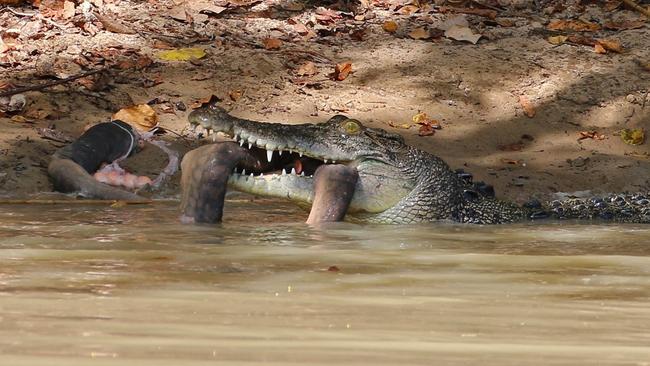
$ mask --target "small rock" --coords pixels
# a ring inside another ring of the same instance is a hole
[[[637,102],[637,99],[635,95],[633,94],[628,94],[625,98],[627,102],[632,103],[634,103],[633,104]]]
[[[586,165],[589,161],[591,159],[587,158],[579,157],[575,159],[567,159],[566,161],[573,167],[582,167]]]

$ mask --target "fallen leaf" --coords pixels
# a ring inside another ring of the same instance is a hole
[[[599,45],[604,49],[608,51],[610,51],[618,53],[622,53],[623,49],[619,41],[611,39],[599,39],[596,41],[598,46]]]
[[[409,124],[397,124],[391,121],[388,121],[388,125],[394,128],[406,129],[410,129],[413,125]]]
[[[420,136],[430,136],[435,134],[435,130],[434,129],[431,125],[423,124],[419,127],[418,134]]]
[[[429,33],[425,28],[421,27],[419,27],[408,33],[409,37],[416,40],[427,39],[431,37]]]
[[[405,5],[399,9],[399,12],[404,15],[410,15],[418,11],[419,9],[419,7],[415,5]]]
[[[585,139],[604,140],[605,136],[604,134],[599,134],[595,131],[594,130],[590,131],[581,131],[579,132],[579,136],[577,140],[580,141]]]
[[[206,56],[206,52],[201,48],[179,48],[181,49],[176,49],[158,52],[157,56],[158,58],[165,61],[187,61],[195,59],[200,59]]]
[[[296,74],[300,76],[312,76],[318,73],[318,70],[316,66],[313,62],[309,61],[307,61],[299,66],[297,70],[296,69]]]
[[[26,110],[23,114],[26,118],[38,120],[41,120],[47,118],[50,114],[51,113],[42,109],[38,109],[34,108],[35,109],[30,109]]]
[[[157,49],[161,49],[166,50],[173,49],[173,46],[170,44],[166,42],[159,40],[154,40],[152,46],[153,48]]]
[[[279,39],[275,38],[267,38],[263,40],[264,48],[268,50],[274,49],[278,49],[281,47],[282,43],[283,42]]]
[[[642,129],[625,129],[621,131],[621,137],[623,141],[627,144],[634,145],[640,145],[644,143],[645,139],[645,131]]]
[[[352,63],[350,62],[342,62],[344,63],[340,63],[335,66],[335,70],[333,74],[334,79],[340,81],[345,80],[352,71]]]
[[[602,26],[606,29],[615,30],[625,30],[641,28],[645,26],[646,22],[643,20],[627,20],[620,22],[607,22]]]
[[[601,44],[597,43],[594,46],[594,52],[599,54],[603,54],[607,53],[607,52],[603,46]]]
[[[579,35],[571,35],[567,37],[567,42],[584,45],[593,46],[597,43],[595,39]]]
[[[243,91],[239,89],[237,89],[229,91],[229,96],[232,101],[238,101],[243,95]]]
[[[132,29],[124,24],[120,21],[114,18],[109,17],[98,14],[94,14],[95,16],[106,30],[113,33],[128,34],[135,34],[136,32]]]
[[[10,118],[11,123],[12,122],[19,123],[31,123],[33,122],[29,120],[23,116],[19,115],[15,115]]]
[[[412,119],[413,123],[414,123],[418,124],[429,120],[429,119],[426,113],[422,112],[413,116]]]
[[[396,22],[392,21],[387,21],[383,23],[382,27],[384,30],[385,31],[389,33],[394,33],[398,29],[398,25]]]
[[[75,3],[71,1],[65,1],[63,5],[63,11],[62,16],[65,20],[66,19],[72,18],[75,14]]]
[[[332,272],[338,272],[341,270],[336,266],[329,266],[327,270],[327,271]]]
[[[112,120],[120,120],[140,129],[146,130],[150,130],[158,124],[158,118],[156,113],[150,105],[146,104],[140,104],[125,108],[120,110],[112,116]]]
[[[594,23],[586,22],[578,20],[557,20],[550,22],[547,26],[547,30],[562,31],[569,30],[581,32],[592,32],[600,30],[600,25]]]
[[[519,97],[519,102],[523,109],[525,114],[530,118],[534,117],[536,113],[535,109],[533,105],[529,100],[527,97],[523,95]]]
[[[554,45],[560,45],[564,43],[568,38],[568,37],[563,35],[560,35],[556,36],[550,36],[547,38],[548,42]]]
[[[476,44],[482,35],[478,34],[474,34],[470,28],[462,26],[453,26],[445,31],[444,36],[448,38],[460,41],[466,41],[471,43]]]

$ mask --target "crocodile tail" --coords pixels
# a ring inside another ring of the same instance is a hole
[[[498,224],[516,222],[524,220],[531,217],[532,210],[517,205],[513,203],[492,198],[483,198],[481,199],[465,200],[458,214],[458,221],[465,223],[478,224]]]
[[[143,197],[99,182],[86,172],[82,167],[71,160],[59,157],[57,157],[55,153],[48,167],[48,173],[52,178],[55,190],[63,192],[77,192],[81,195],[87,198],[114,200],[139,201],[144,199]]]
[[[601,197],[579,198],[572,198],[561,200],[555,200],[548,203],[548,210],[551,216],[560,219],[590,219],[603,220],[626,223],[650,223],[650,191],[649,193],[619,194],[612,194]]]

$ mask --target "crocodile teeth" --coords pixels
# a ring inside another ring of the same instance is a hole
[[[242,171],[242,175],[246,175],[246,172],[244,168]]]
[[[324,159],[324,163],[327,164],[328,163],[328,159]]]
[[[217,140],[217,134],[213,134],[212,137],[213,142],[216,142]]]
[[[270,162],[272,161],[273,154],[273,150],[267,150],[267,161]]]
[[[250,142],[248,142],[248,149],[251,149],[252,147],[252,143]]]
[[[279,149],[281,150],[278,150],[279,155],[280,157],[283,153],[283,150]]]
[[[301,152],[299,152],[299,156],[302,157],[303,155],[303,153]]]
[[[244,139],[243,139],[241,140],[240,141],[240,146],[244,147],[243,146],[244,144]]]
[[[296,171],[295,166],[293,169],[292,167],[291,174],[296,175]]]
[[[283,167],[282,171],[283,172],[280,174],[285,175],[287,174],[285,169]]]

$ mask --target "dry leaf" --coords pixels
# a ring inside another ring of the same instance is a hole
[[[344,63],[340,63],[335,66],[335,70],[333,75],[334,79],[340,81],[345,80],[348,76],[351,71],[352,73],[352,63],[350,62],[342,62]]]
[[[388,121],[388,125],[394,128],[408,129],[412,127],[412,125],[410,124],[397,124],[391,121]]]
[[[229,96],[232,101],[238,101],[243,95],[243,91],[239,89],[234,89],[236,90],[232,90],[229,92]]]
[[[410,15],[418,11],[419,9],[419,7],[414,5],[405,5],[399,9],[400,13],[404,15]]]
[[[398,25],[396,22],[392,21],[387,21],[383,23],[382,27],[386,32],[390,33],[394,33],[398,29]]]
[[[595,131],[594,130],[590,131],[581,131],[579,132],[579,136],[577,140],[580,141],[585,139],[604,140],[605,136],[604,134],[599,134]]]
[[[645,131],[642,129],[625,129],[621,131],[621,137],[623,141],[627,144],[634,145],[640,145],[644,143],[645,139]]]
[[[75,3],[71,1],[65,1],[63,5],[63,11],[62,16],[65,20],[66,19],[72,18],[75,14]]]
[[[409,37],[416,40],[427,39],[431,37],[429,33],[425,28],[421,27],[419,27],[408,33]]]
[[[207,104],[215,104],[221,100],[220,98],[214,95],[210,95],[210,96],[197,100],[189,104],[190,108],[195,109],[203,106]]]
[[[426,124],[422,124],[419,129],[418,131],[418,135],[421,136],[431,136],[435,134],[435,132],[434,128],[430,125]]]
[[[645,26],[646,22],[643,20],[625,20],[627,21],[617,22],[608,22],[604,24],[604,28],[606,29],[617,30],[626,30],[633,29],[642,28]]]
[[[596,41],[598,46],[599,45],[603,47],[602,48],[608,51],[610,51],[618,53],[622,53],[623,51],[622,47],[619,41],[611,39],[600,39]]]
[[[201,48],[179,48],[181,49],[176,49],[158,52],[157,57],[162,60],[169,61],[187,61],[196,59],[200,59],[206,56],[206,52]]]
[[[585,22],[578,20],[559,20],[548,23],[547,30],[562,31],[569,30],[581,32],[592,32],[597,31],[601,28],[598,24],[594,23]]]
[[[475,45],[482,36],[479,34],[474,34],[470,28],[463,26],[459,26],[455,25],[445,31],[444,36],[448,38],[460,41],[467,41]]]
[[[19,115],[14,115],[16,116],[12,116],[10,120],[11,122],[20,123],[33,123],[23,116]]]
[[[608,52],[603,47],[601,44],[597,43],[594,46],[594,52],[600,54],[604,54]]]
[[[263,42],[265,49],[269,50],[274,49],[278,49],[281,47],[282,43],[283,42],[279,39],[275,38],[267,38],[263,40]]]
[[[527,97],[523,95],[519,97],[519,102],[523,109],[525,114],[530,118],[534,117],[536,112],[534,107]]]
[[[318,70],[314,63],[310,61],[308,61],[300,65],[296,71],[296,74],[300,76],[312,76],[318,73]]]
[[[568,37],[563,35],[560,35],[556,36],[550,36],[547,38],[548,42],[554,45],[560,45],[564,43],[568,38]]]
[[[23,115],[27,118],[31,119],[40,120],[47,118],[50,114],[51,113],[42,109],[29,109],[24,112]]]
[[[113,33],[130,34],[135,34],[136,32],[118,20],[107,16],[103,16],[99,14],[94,14],[97,19],[101,22],[104,28],[108,31]]]
[[[158,124],[158,118],[156,112],[147,104],[136,105],[122,109],[112,116],[112,120],[120,120],[129,124],[141,130],[150,130]]]

